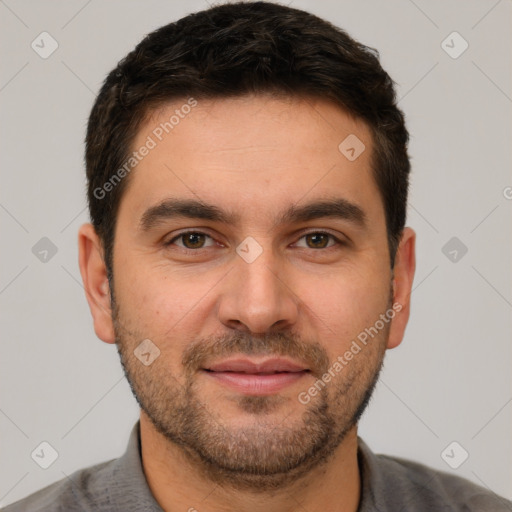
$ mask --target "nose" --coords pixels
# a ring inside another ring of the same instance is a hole
[[[294,293],[292,284],[287,281],[286,274],[283,268],[279,266],[270,248],[263,250],[262,254],[254,261],[248,262],[238,256],[234,262],[235,268],[226,276],[219,300],[220,304],[218,310],[219,320],[229,328],[246,331],[256,334],[261,334],[289,329],[297,322],[300,300]]]

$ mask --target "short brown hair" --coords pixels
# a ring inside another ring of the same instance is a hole
[[[88,182],[88,201],[91,220],[103,245],[109,279],[112,275],[112,258],[117,212],[129,175],[110,188],[108,194],[98,194],[129,159],[133,141],[139,127],[152,110],[171,100],[188,97],[201,98],[218,98],[238,96],[251,93],[273,93],[329,99],[368,125],[373,137],[372,169],[384,203],[391,261],[392,265],[405,223],[410,164],[407,152],[408,134],[402,113],[397,106],[393,81],[380,65],[378,52],[352,39],[347,33],[324,20],[304,11],[268,2],[238,2],[216,6],[190,15],[160,28],[146,36],[107,76],[90,114],[86,138],[86,170]]]

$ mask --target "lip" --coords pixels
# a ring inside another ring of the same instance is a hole
[[[302,378],[309,373],[308,369],[298,363],[282,358],[272,358],[259,360],[240,358],[233,358],[208,365],[203,371],[207,376],[228,387],[244,394],[257,395],[269,395],[274,394]]]
[[[251,374],[281,372],[297,372],[307,370],[304,366],[284,358],[270,358],[258,360],[242,358],[232,358],[208,365],[205,369],[215,372],[234,372]]]

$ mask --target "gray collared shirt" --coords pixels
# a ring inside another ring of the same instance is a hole
[[[512,502],[498,496],[492,492],[454,475],[434,470],[418,463],[392,457],[374,454],[362,439],[358,438],[358,459],[362,482],[362,493],[358,512],[447,512],[451,511],[512,512]],[[132,512],[136,511],[159,512],[163,510],[155,500],[148,486],[143,469],[141,459],[139,422],[133,427],[125,454],[120,458],[81,470],[5,508],[3,512],[77,512],[81,511],[102,512]],[[332,510],[336,510],[335,495]]]

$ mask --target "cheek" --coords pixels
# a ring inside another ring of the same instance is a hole
[[[195,271],[178,275],[165,265],[148,265],[144,268],[142,264],[136,270],[134,264],[131,271],[126,272],[127,277],[122,285],[119,297],[124,317],[128,317],[131,325],[151,338],[166,344],[171,340],[173,345],[186,345],[186,340],[192,337],[203,326],[206,319],[207,309],[211,307],[211,297],[208,292],[213,289],[219,277],[203,273],[199,274]]]
[[[391,276],[389,272],[383,275],[368,269],[364,271],[354,271],[332,276],[321,280],[316,279],[315,282],[305,286],[299,296],[310,311],[309,316],[316,325],[315,330],[318,334],[319,339],[332,339],[331,346],[337,345],[339,350],[366,328],[374,324],[381,314],[385,313],[389,305]],[[385,276],[389,273],[389,281]]]

